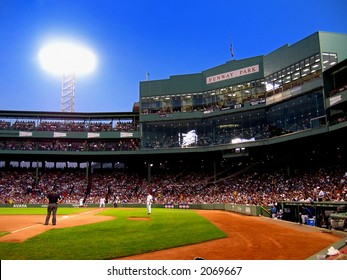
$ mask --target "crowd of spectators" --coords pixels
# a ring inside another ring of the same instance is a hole
[[[85,122],[51,122],[43,121],[38,124],[37,129],[39,131],[70,131],[81,132],[85,131],[86,127],[86,126]]]
[[[75,203],[81,196],[85,196],[87,189],[85,182],[85,176],[84,172],[74,171],[63,172],[58,170],[51,170],[45,173],[39,174],[39,181],[36,180],[36,172],[33,170],[29,171],[29,170],[18,168],[20,169],[13,169],[10,171],[0,171],[0,181],[1,203],[39,204],[45,202],[45,196],[53,186],[59,186],[59,190],[65,199],[65,203]]]
[[[99,132],[122,131],[133,131],[137,130],[137,124],[132,121],[121,121],[115,122],[111,121],[101,122],[93,122],[85,121],[81,122],[69,121],[41,121],[36,124],[35,121],[15,121],[13,122],[5,120],[0,120],[0,130],[7,130],[36,131],[45,131],[74,132]]]
[[[144,203],[148,189],[153,193],[154,203],[163,204],[218,204],[229,203],[268,206],[281,201],[298,201],[302,202],[323,201],[347,201],[347,172],[341,168],[336,167],[332,168],[322,168],[311,172],[303,173],[290,177],[281,172],[250,172],[236,176],[230,175],[213,182],[213,175],[205,172],[161,172],[152,176],[150,182],[140,174],[117,170],[101,170],[93,172],[87,182],[85,170],[79,169],[68,169],[64,170],[54,169],[47,169],[37,175],[35,170],[19,168],[0,170],[0,203],[44,203],[45,194],[54,186],[58,186],[64,198],[64,203],[78,203],[80,199],[84,197],[86,204],[99,203],[99,198],[104,197],[110,203]]]
[[[83,141],[51,140],[39,140],[35,141],[29,140],[16,141],[12,140],[0,141],[0,150],[24,150],[29,151],[33,150],[46,151],[133,151],[138,150],[139,144],[137,139],[129,139],[125,138],[123,139],[118,139],[107,141],[104,140],[100,141]]]

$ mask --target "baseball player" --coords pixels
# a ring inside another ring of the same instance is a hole
[[[102,198],[101,196],[100,201],[99,207],[105,207],[105,200],[106,200],[103,196]]]
[[[150,191],[147,196],[147,200],[146,201],[148,214],[151,214],[151,207],[153,200],[153,198],[151,194],[150,195]]]
[[[80,198],[79,202],[79,206],[81,209],[84,205],[84,198],[82,198],[84,197]]]

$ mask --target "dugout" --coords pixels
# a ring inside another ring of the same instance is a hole
[[[290,201],[292,202],[279,202],[283,210],[283,220],[291,221],[292,222],[299,223],[301,218],[300,215],[300,208],[303,206],[307,206],[311,207],[314,211],[315,215],[315,226],[325,228],[330,228],[330,216],[341,211],[340,209],[344,209],[347,208],[347,202],[335,202],[331,201],[313,202],[309,203],[305,202],[296,202]]]

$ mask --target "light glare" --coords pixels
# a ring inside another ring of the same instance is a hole
[[[61,75],[66,74],[75,73],[79,75],[87,74],[91,72],[95,69],[96,63],[96,59],[94,54],[90,51],[83,47],[71,44],[65,43],[52,43],[41,49],[39,53],[39,59],[42,67],[47,71],[57,75]]]

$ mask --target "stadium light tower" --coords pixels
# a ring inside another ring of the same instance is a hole
[[[96,64],[96,60],[95,56],[92,52],[85,48],[74,44],[62,42],[58,42],[49,44],[41,49],[39,53],[39,59],[42,66],[45,70],[56,75],[62,76],[61,110],[63,112],[74,112],[75,84],[75,79],[76,75],[82,75],[90,73],[95,69]]]

